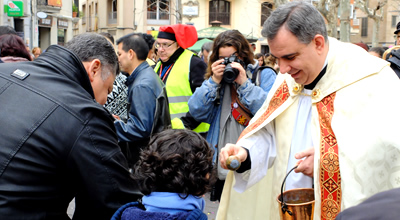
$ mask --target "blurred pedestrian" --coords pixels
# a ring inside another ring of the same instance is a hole
[[[368,52],[370,53],[368,54],[370,54],[377,57],[382,58],[383,54],[385,51],[385,49],[381,47],[374,47],[370,48]]]
[[[256,44],[255,43],[251,43],[250,45],[250,49],[251,48],[253,53],[257,52],[256,51]]]
[[[12,34],[17,35],[17,33],[14,28],[10,27],[12,26],[5,25],[1,25],[0,28],[0,36],[6,34]]]
[[[32,49],[33,59],[34,59],[38,58],[41,54],[42,52],[40,47],[35,47]]]
[[[261,66],[265,66],[265,56],[261,53],[256,53],[255,55],[255,59],[259,60],[258,61],[258,65]]]
[[[362,42],[354,43],[354,44],[362,48],[367,51],[369,51],[369,46],[363,42],[361,41]]]
[[[188,48],[194,45],[197,40],[197,32],[194,26],[188,25],[177,24],[160,27],[157,39],[155,43],[155,47],[158,51],[157,54],[160,58],[159,62],[156,64],[155,71],[166,85],[172,123],[172,128],[177,129],[187,128],[203,134],[205,136],[208,130],[209,125],[205,123],[201,123],[197,121],[190,115],[187,102],[197,88],[201,85],[204,80],[204,76],[207,66],[200,58],[187,49]]]
[[[112,220],[157,219],[175,219],[208,220],[208,216],[204,213],[205,201],[202,197],[205,193],[209,191],[215,178],[213,170],[212,159],[213,152],[204,138],[192,131],[188,130],[174,130],[170,129],[162,132],[152,137],[148,147],[141,152],[140,159],[136,165],[133,178],[138,181],[140,188],[144,195],[141,203],[137,202],[132,202],[125,205],[118,210],[112,218]]]
[[[25,45],[23,41],[19,36],[12,34],[4,34],[0,36],[0,58],[4,63],[15,62],[28,61],[32,61],[32,58],[29,51],[26,50]]]
[[[272,54],[268,53],[265,56],[265,65],[270,67],[274,69],[277,75],[279,72],[279,65],[278,67],[276,56],[275,58]]]
[[[203,44],[201,48],[201,57],[204,62],[208,65],[208,64],[210,53],[212,49],[213,42],[207,42]]]
[[[155,61],[153,62],[158,63],[159,60],[158,49],[155,48],[156,44],[157,43],[154,43],[152,49],[153,53],[151,57],[152,61]]]
[[[113,87],[112,91],[108,94],[106,104],[105,102],[104,106],[111,114],[116,115],[122,120],[126,122],[126,121],[128,117],[128,102],[127,100],[128,88],[126,84],[126,80],[129,75],[129,74],[120,70],[121,71],[117,74],[115,79],[113,83]],[[107,32],[101,32],[99,34],[105,37],[113,46],[113,48],[116,48],[114,44],[114,39],[112,35]],[[123,150],[126,146],[120,146]],[[121,142],[118,143],[121,145]]]
[[[114,45],[115,43],[114,37],[109,33],[107,32],[100,32],[99,34],[105,37],[106,38]]]
[[[264,55],[258,52],[255,56],[256,59],[255,64],[255,68],[256,69],[252,70],[252,65],[251,65],[247,68],[247,72],[250,76],[253,83],[258,86],[263,87],[264,91],[268,92],[272,86],[272,85],[274,81],[270,81],[268,84],[267,80],[273,75],[274,75],[278,74],[273,65],[272,67],[269,61],[267,66],[266,61]],[[258,65],[257,63],[258,60]]]
[[[382,58],[390,63],[390,66],[400,79],[400,45],[398,45],[388,49],[383,53]]]
[[[395,34],[394,38],[395,36],[395,45],[400,45],[400,32],[399,34],[400,30],[400,22],[398,22],[396,26],[396,29],[394,33]]]
[[[146,43],[146,44],[148,47],[149,51],[147,55],[146,61],[149,65],[150,67],[154,68],[156,63],[152,59],[153,55],[153,51],[152,49],[155,42],[155,40],[153,36],[152,35],[143,33],[144,34],[141,34]]]
[[[12,34],[17,35],[16,31],[10,26],[6,25],[3,26],[2,24],[0,27],[0,36],[6,34]],[[1,60],[0,58],[0,63],[5,63]]]
[[[0,214],[3,218],[24,219],[68,219],[67,210],[70,201],[75,197],[75,211],[72,219],[109,219],[118,208],[127,202],[137,200],[141,195],[130,176],[126,159],[118,146],[112,117],[102,106],[105,102],[107,95],[112,89],[112,84],[118,69],[117,57],[111,43],[98,34],[88,33],[76,36],[66,44],[65,48],[57,45],[52,45],[39,57],[34,61],[15,64],[9,63],[0,64],[0,84],[4,84],[0,97],[1,101],[0,110],[4,116],[0,118],[0,138],[1,142],[0,161],[0,186]]]

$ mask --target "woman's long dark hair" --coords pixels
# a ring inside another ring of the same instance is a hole
[[[245,37],[237,30],[227,30],[227,31],[220,33],[215,39],[213,44],[212,53],[209,60],[207,72],[205,75],[205,80],[212,76],[211,64],[219,59],[219,49],[222,47],[227,47],[231,46],[235,48],[237,52],[236,56],[240,57],[244,62],[246,66],[251,63],[254,64],[254,56],[249,44]]]

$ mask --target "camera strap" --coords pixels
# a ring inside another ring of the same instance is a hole
[[[231,110],[233,118],[240,124],[246,126],[250,123],[249,122],[253,116],[250,110],[245,107],[239,100],[236,89],[234,85],[235,84],[230,84],[231,96]]]

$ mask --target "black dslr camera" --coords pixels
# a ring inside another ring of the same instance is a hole
[[[227,83],[233,83],[239,74],[239,70],[235,68],[234,69],[231,65],[232,62],[237,62],[244,66],[244,62],[234,55],[229,56],[231,57],[225,57],[223,62],[221,63],[225,65],[226,65],[223,75],[223,80]]]

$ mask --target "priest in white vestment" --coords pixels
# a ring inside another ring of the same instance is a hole
[[[217,219],[279,219],[280,208],[276,199],[279,194],[282,182],[287,172],[297,165],[296,173],[291,173],[287,180],[285,190],[296,188],[314,188],[315,196],[314,219],[334,219],[340,211],[358,204],[377,193],[400,186],[400,103],[400,81],[387,62],[371,55],[361,48],[353,44],[340,42],[332,38],[328,38],[324,19],[314,6],[302,1],[295,1],[281,6],[275,10],[264,24],[262,33],[268,40],[271,54],[277,58],[281,73],[286,74],[279,74],[264,104],[241,135],[237,143],[226,145],[220,153],[220,165],[226,168],[225,162],[229,155],[237,155],[242,163],[242,167],[234,172],[230,172],[227,178],[218,212]]]

